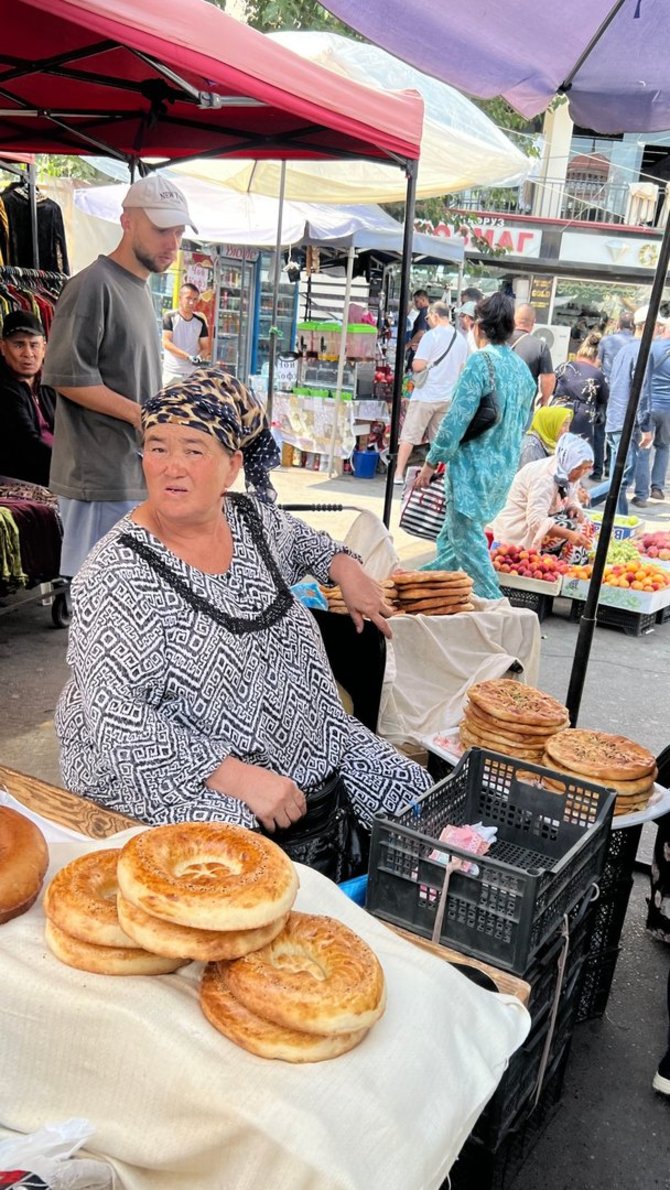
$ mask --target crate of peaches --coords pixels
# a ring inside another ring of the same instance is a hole
[[[617,607],[640,613],[652,613],[670,605],[670,571],[664,569],[650,560],[639,558],[606,565],[598,601],[603,604]],[[589,564],[571,566],[563,577],[562,586],[562,595],[577,600],[586,600],[593,567]]]
[[[505,587],[536,591],[546,594],[554,595],[559,593],[563,576],[568,569],[568,564],[554,555],[541,553],[514,545],[494,544],[490,556],[495,570],[499,573],[501,585]]]
[[[670,569],[670,531],[656,531],[658,532],[645,533],[635,540],[635,546],[644,560],[652,561],[662,569]]]

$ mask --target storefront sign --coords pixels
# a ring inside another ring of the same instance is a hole
[[[260,254],[259,249],[236,245],[220,244],[220,255],[235,260],[243,260],[251,262],[255,262],[258,258]]]
[[[661,243],[660,239],[646,239],[636,236],[602,236],[590,233],[564,232],[561,239],[560,260],[584,264],[604,264],[616,268],[642,268],[652,270],[656,267]]]
[[[477,239],[484,239],[490,247],[502,251],[508,255],[529,258],[538,258],[540,254],[542,233],[538,230],[532,230],[498,221],[482,220],[473,225],[440,223],[431,226],[430,233],[445,238],[458,237],[464,239],[466,251],[477,252],[478,248]],[[425,223],[420,230],[428,230]]]
[[[553,282],[554,278],[550,276],[532,276],[529,295],[529,304],[536,310],[536,321],[541,324],[547,323],[551,304]]]

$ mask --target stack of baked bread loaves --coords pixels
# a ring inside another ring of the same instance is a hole
[[[486,680],[470,686],[462,720],[459,727],[461,744],[465,747],[479,747],[542,765],[548,741],[568,727],[569,719],[566,707],[548,694],[515,680],[502,678]]]
[[[49,859],[47,844],[39,828],[28,818],[9,807],[0,806],[0,924],[15,918],[29,909],[38,897],[48,865]]]
[[[71,966],[98,974],[122,975],[165,974],[195,959],[207,963],[200,992],[201,1007],[210,1022],[229,1039],[260,1056],[296,1062],[316,1061],[346,1052],[357,1044],[384,1010],[384,980],[381,967],[369,947],[344,925],[329,918],[290,912],[298,890],[297,872],[288,856],[271,840],[240,827],[223,823],[188,823],[149,829],[133,837],[122,849],[98,851],[77,858],[56,874],[44,895],[47,943],[58,959]]]

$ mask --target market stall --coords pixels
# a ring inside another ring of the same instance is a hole
[[[527,1033],[530,1018],[520,1002],[529,992],[524,983],[509,976],[502,986],[517,994],[491,996],[435,955],[417,948],[373,919],[324,878],[305,867],[297,904],[303,912],[331,914],[363,938],[382,961],[388,987],[387,1011],[358,1049],[335,1060],[306,1066],[264,1061],[219,1036],[200,1012],[197,991],[203,965],[192,964],[173,976],[108,980],[62,965],[43,947],[44,911],[39,904],[2,928],[4,987],[2,1011],[12,1013],[13,1027],[2,1031],[2,1068],[14,1070],[11,1099],[3,1109],[3,1138],[81,1113],[82,1102],[95,1129],[83,1152],[111,1167],[124,1187],[221,1186],[222,1169],[230,1186],[255,1188],[262,1184],[293,1186],[305,1179],[324,1190],[367,1184],[378,1188],[394,1183],[439,1187],[512,1053]],[[49,841],[51,865],[46,878],[83,852],[122,845],[136,830],[104,838],[118,823],[72,810],[73,797],[2,769],[0,778],[16,796],[2,799],[12,805],[47,804],[54,819],[69,822],[67,833],[37,813]],[[93,825],[99,843],[73,832],[72,823]],[[408,1119],[412,1119],[412,1146],[402,1140]],[[19,1091],[20,1079],[30,1070],[30,1088]],[[380,1068],[390,1073],[380,1083]]]

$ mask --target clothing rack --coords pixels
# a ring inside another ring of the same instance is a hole
[[[49,281],[64,284],[69,278],[67,274],[36,268],[28,268],[10,265],[0,266],[0,278],[22,280],[27,282],[31,281]]]

